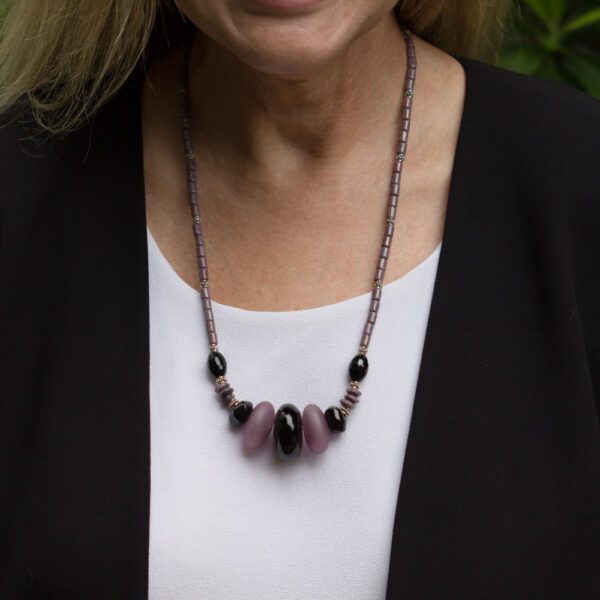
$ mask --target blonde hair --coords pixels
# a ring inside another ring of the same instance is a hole
[[[0,0],[0,51],[0,115],[13,106],[24,103],[31,108],[33,118],[42,128],[54,133],[64,133],[79,126],[116,93],[140,61],[145,59],[151,39],[166,35],[163,12],[177,13],[174,24],[181,29],[185,21],[172,0],[15,0]],[[396,9],[404,23],[415,33],[444,50],[483,60],[495,61],[508,0],[399,0]]]

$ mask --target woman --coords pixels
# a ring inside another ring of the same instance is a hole
[[[225,599],[279,597],[289,599],[588,599],[600,597],[600,295],[599,102],[559,84],[511,73],[481,60],[492,52],[504,7],[479,1],[307,0],[179,0],[177,7],[152,3],[16,1],[9,4],[0,35],[0,107],[8,122],[0,131],[2,357],[0,598]]]

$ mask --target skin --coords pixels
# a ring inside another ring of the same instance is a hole
[[[215,301],[249,310],[266,311],[296,310],[327,305],[371,291],[384,225],[389,186],[399,130],[399,111],[406,64],[405,43],[389,0],[321,0],[314,6],[291,15],[253,5],[251,0],[178,0],[179,8],[203,33],[195,39],[190,60],[190,113],[199,171],[199,196],[208,261],[211,295]],[[410,135],[403,171],[394,238],[383,284],[401,277],[429,256],[442,239],[449,187],[465,93],[464,69],[453,57],[414,35],[418,65]],[[147,214],[148,225],[161,250],[180,278],[195,290],[200,290],[177,108],[177,77],[179,52],[174,49],[154,63],[144,84],[142,113]]]

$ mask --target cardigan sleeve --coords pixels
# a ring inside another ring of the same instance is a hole
[[[600,101],[590,96],[584,96],[577,93],[572,98],[577,101],[570,113],[568,133],[565,133],[564,153],[570,155],[570,159],[563,161],[567,167],[568,183],[571,193],[568,192],[570,220],[569,224],[572,274],[583,338],[588,358],[589,369],[598,419],[600,426]]]
[[[573,153],[571,178],[573,193],[570,197],[571,264],[584,342],[587,351],[589,368],[599,426],[600,424],[600,101],[590,96],[580,99],[578,110],[571,113],[571,127],[575,134],[572,147],[565,145],[565,152]]]
[[[595,400],[599,426],[600,426],[600,317],[594,327],[591,333],[591,338],[588,345],[588,351],[589,369]]]

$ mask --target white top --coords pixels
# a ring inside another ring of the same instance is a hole
[[[361,383],[362,396],[347,420],[346,432],[336,433],[325,453],[313,454],[305,443],[297,460],[283,464],[275,455],[272,434],[254,455],[246,455],[242,447],[242,428],[231,428],[227,411],[214,392],[214,379],[207,370],[208,344],[198,292],[182,280],[171,267],[148,230],[150,315],[151,482],[149,581],[149,600],[253,600],[271,598],[290,600],[384,600],[394,517],[415,390],[441,244],[429,257],[401,278],[384,285],[378,317],[369,346],[369,373]],[[348,383],[347,365],[356,352],[370,303],[370,293],[322,307],[280,312],[252,311],[212,302],[220,348],[228,363],[227,376],[238,397],[254,403],[269,399],[276,409],[286,401],[301,409],[312,402],[324,409],[339,402]]]

